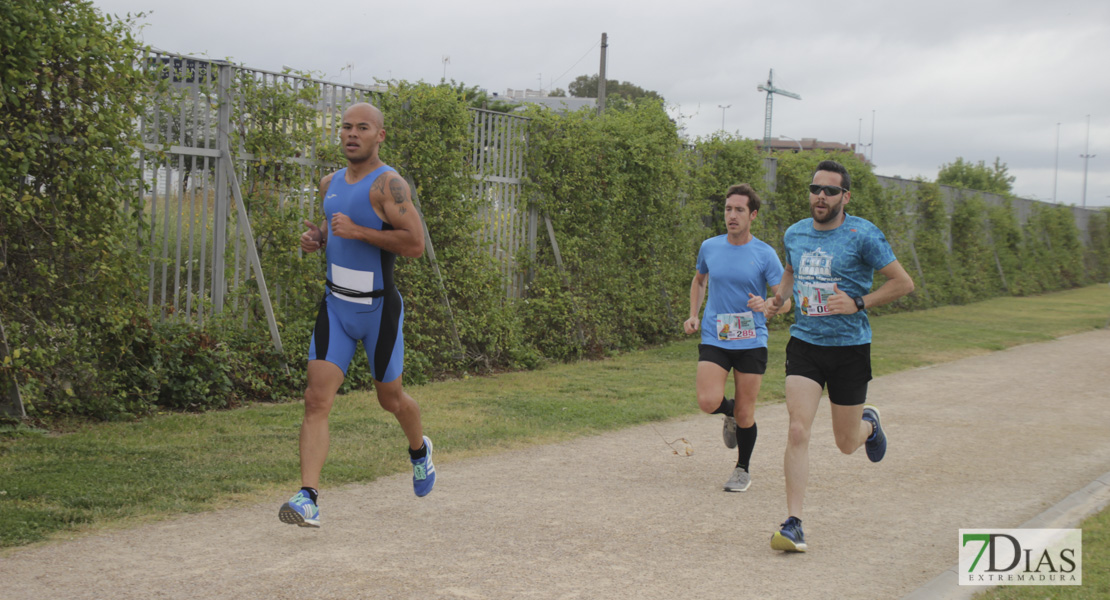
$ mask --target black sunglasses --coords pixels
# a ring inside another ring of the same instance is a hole
[[[816,195],[822,192],[828,197],[836,196],[848,190],[838,186],[829,185],[825,186],[810,183],[809,188],[810,193]]]

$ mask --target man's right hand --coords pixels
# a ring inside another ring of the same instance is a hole
[[[308,220],[302,221],[309,229],[303,233],[300,238],[300,245],[302,250],[307,253],[315,252],[323,247],[323,233],[317,225]]]

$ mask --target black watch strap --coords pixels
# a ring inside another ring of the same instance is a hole
[[[865,309],[865,305],[864,301],[862,297],[855,297],[853,299],[856,307],[858,311],[862,311]]]

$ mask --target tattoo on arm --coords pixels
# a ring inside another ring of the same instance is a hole
[[[396,205],[400,205],[398,208],[399,214],[404,215],[408,211],[404,204],[408,199],[408,187],[406,182],[398,178],[391,178],[389,183],[390,193]]]

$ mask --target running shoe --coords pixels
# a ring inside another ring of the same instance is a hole
[[[873,433],[867,440],[865,444],[867,456],[873,462],[878,462],[882,460],[885,455],[887,447],[887,439],[881,425],[879,412],[877,408],[871,405],[865,405],[862,418],[873,425]]]
[[[737,447],[737,425],[734,417],[729,415],[724,416],[724,421],[722,434],[724,443],[727,448],[734,449]]]
[[[433,446],[431,440],[425,435],[423,439],[426,450],[426,454],[423,458],[414,460],[410,459],[413,466],[413,482],[415,494],[419,497],[423,497],[431,492],[435,482],[436,477],[434,465],[432,459]]]
[[[283,523],[294,524],[303,527],[319,527],[321,518],[319,509],[306,492],[302,489],[287,502],[283,504],[279,510],[279,518]]]
[[[724,491],[735,492],[745,492],[750,486],[751,482],[751,478],[749,473],[738,465],[734,470],[731,476],[724,486]]]
[[[771,539],[771,545],[772,549],[786,552],[805,552],[807,548],[804,538],[801,521],[795,517],[791,516],[782,524],[779,532],[774,533]]]

